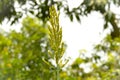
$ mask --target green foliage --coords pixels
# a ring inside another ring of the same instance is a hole
[[[0,60],[1,64],[0,65],[0,80],[48,80],[52,77],[53,73],[49,71],[50,69],[50,67],[46,64],[43,62],[42,58],[46,58],[47,62],[49,58],[47,51],[48,53],[49,43],[48,45],[47,34],[47,30],[44,23],[44,26],[41,20],[41,23],[40,20],[37,18],[26,17],[23,21],[23,27],[22,27],[20,32],[13,31],[9,31],[11,32],[4,34],[6,33],[1,33],[0,38],[1,36],[0,41]]]
[[[108,80],[113,80],[111,79],[118,80],[119,80],[120,76],[120,68],[119,70],[120,64],[119,65],[120,55],[120,50],[119,52],[120,48],[120,37],[116,38],[113,40],[110,35],[106,35],[108,36],[100,43],[102,44],[97,45],[96,48],[97,52],[99,52],[103,51],[104,53],[105,54],[106,54],[108,58],[106,62],[101,66],[101,70],[102,69],[106,72],[102,73],[101,74],[103,79],[106,80],[107,76],[108,78]]]
[[[120,63],[119,59],[120,61],[120,37],[116,38],[113,40],[110,35],[107,35],[104,40],[102,40],[100,44],[96,45],[94,50],[96,51],[93,54],[92,52],[92,57],[86,57],[86,54],[81,53],[79,57],[73,62],[71,66],[70,65],[68,69],[71,77],[72,75],[75,80],[79,80],[80,79],[76,79],[79,77],[81,78],[80,80],[100,80],[98,79],[103,80],[119,80],[120,76],[120,66],[119,61]],[[86,63],[91,63],[91,66],[89,66],[85,68],[80,67],[81,64],[88,64]],[[89,67],[91,70],[93,70],[87,73],[84,70]],[[105,58],[106,58],[106,60],[102,60]],[[71,80],[70,78],[69,80]]]
[[[63,2],[66,2],[64,1],[47,0],[1,0],[0,3],[0,23],[6,18],[11,21],[11,24],[13,24],[17,21],[24,15],[32,14],[33,15],[40,19],[43,19],[41,20],[46,21],[46,19],[49,15],[49,7],[52,5],[57,5],[57,8],[58,10],[63,7]],[[18,3],[16,8],[15,4]],[[28,4],[30,6],[28,9]],[[26,5],[27,7],[25,7]]]
[[[1,57],[0,58],[1,62],[0,67],[1,72],[0,77],[1,80],[50,80],[50,79],[54,80],[57,78],[57,80],[59,80],[61,70],[67,62],[66,60],[64,65],[62,61],[62,57],[63,55],[65,50],[65,46],[63,42],[62,41],[62,29],[59,24],[59,16],[56,11],[54,7],[51,7],[50,10],[50,21],[51,25],[49,27],[49,31],[48,33],[47,27],[48,25],[44,23],[40,20],[37,18],[26,17],[23,21],[22,24],[23,24],[20,32],[12,31],[11,31],[8,33],[1,33],[0,44]],[[52,59],[56,61],[56,66],[55,66],[48,60]],[[48,39],[47,37],[49,32],[49,42],[51,43],[48,43]],[[56,75],[54,74],[55,72],[56,74]],[[56,76],[58,77],[54,77],[55,76]],[[48,53],[49,52],[51,53]]]

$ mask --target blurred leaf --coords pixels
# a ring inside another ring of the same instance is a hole
[[[34,14],[34,11],[30,10],[28,11],[32,14]]]
[[[107,21],[104,25],[104,29],[107,29],[108,28],[108,24]]]
[[[70,18],[70,20],[73,21],[73,15],[71,13]]]
[[[77,14],[75,14],[77,21],[80,21],[80,16]]]

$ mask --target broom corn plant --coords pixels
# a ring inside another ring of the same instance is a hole
[[[56,63],[55,72],[56,70],[56,80],[60,80],[60,71],[65,65],[65,63],[66,65],[68,61],[66,59],[66,61],[63,65],[62,58],[64,54],[65,50],[64,44],[65,45],[62,40],[62,29],[59,24],[59,12],[58,14],[54,6],[51,6],[49,10],[50,14],[49,20],[50,24],[48,28],[49,30],[49,40],[50,46],[51,48],[48,52],[50,56]]]

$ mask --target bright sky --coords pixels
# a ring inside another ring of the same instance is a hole
[[[71,22],[68,17],[66,17],[61,11],[60,19],[60,23],[63,29],[63,40],[66,42],[67,46],[67,52],[66,50],[67,56],[72,56],[73,60],[74,59],[79,56],[81,48],[82,49],[86,49],[89,57],[89,53],[90,55],[92,51],[94,45],[100,43],[101,40],[105,37],[107,33],[109,33],[112,28],[109,24],[109,29],[103,30],[103,28],[104,22],[103,17],[100,13],[96,12],[93,12],[87,16],[82,17],[81,19],[81,23],[80,23],[75,20],[73,21],[75,22]],[[69,4],[69,6],[72,10],[73,7],[77,7],[83,0],[67,0]],[[111,5],[111,11],[112,11],[117,14],[120,14],[120,7],[114,6],[112,3]]]
[[[106,33],[108,33],[110,29],[106,30],[103,34],[103,26],[104,22],[101,14],[100,14],[96,12],[92,12],[92,14],[91,14],[86,17],[82,17],[81,20],[81,24],[75,20],[73,21],[75,22],[71,22],[67,16],[62,12],[60,14],[60,25],[62,26],[63,30],[63,40],[67,45],[66,56],[70,56],[73,60],[74,59],[79,56],[79,52],[81,49],[85,49],[89,52],[86,53],[91,53],[93,46],[94,45],[100,42],[100,40],[104,37]],[[4,21],[2,27],[5,31],[9,31],[9,29],[14,29],[18,31],[19,31],[21,25],[17,25],[10,27],[9,26],[11,25],[7,24],[6,26],[6,21]],[[76,7],[76,6],[80,4],[81,1],[84,1],[82,0],[68,0],[68,2],[70,6],[70,8]],[[115,9],[116,8],[112,9],[115,10]]]
[[[79,21],[74,20],[74,22],[71,22],[68,17],[66,17],[61,11],[60,19],[60,23],[63,29],[63,40],[66,42],[67,46],[67,51],[66,49],[67,56],[71,56],[70,57],[72,56],[73,59],[79,56],[80,52],[78,52],[82,49],[86,49],[88,52],[86,53],[90,54],[92,50],[93,46],[94,45],[100,42],[100,41],[106,33],[106,32],[110,32],[109,31],[105,31],[104,34],[100,34],[103,33],[103,26],[104,22],[101,14],[100,14],[96,12],[94,12],[86,17],[82,17],[81,19],[81,23],[77,22]],[[80,4],[80,3],[82,0],[68,0],[70,7],[71,8],[75,7]],[[79,2],[77,1],[81,1]]]

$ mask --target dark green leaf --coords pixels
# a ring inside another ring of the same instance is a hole
[[[73,15],[71,13],[70,18],[70,20],[73,21]]]
[[[79,21],[80,21],[80,16],[77,14],[75,14],[76,19]]]
[[[104,29],[107,29],[108,28],[108,24],[107,21],[104,25]]]
[[[32,14],[34,14],[34,11],[32,10],[28,11]]]

